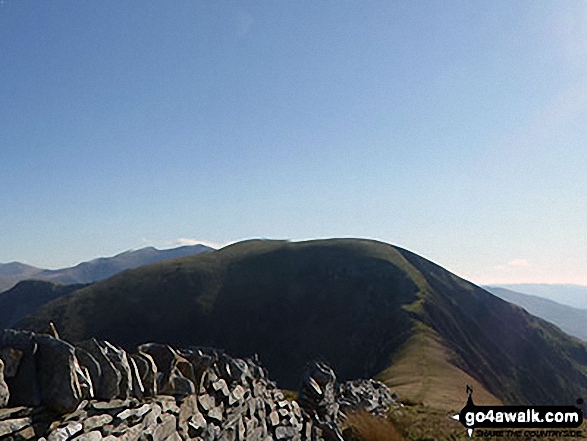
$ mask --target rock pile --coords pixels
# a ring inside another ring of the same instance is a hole
[[[374,380],[355,380],[342,383],[338,383],[334,371],[327,365],[321,362],[317,362],[308,365],[305,370],[301,386],[297,398],[304,411],[323,433],[327,439],[338,440],[344,439],[342,429],[346,413],[360,408],[376,415],[383,416],[396,404],[388,388],[384,384]]]
[[[355,383],[351,386],[339,385],[331,369],[323,364],[322,369],[330,375],[326,382],[315,373],[308,376],[300,394],[302,407],[295,401],[287,400],[255,358],[232,358],[222,351],[206,348],[176,349],[164,344],[148,343],[140,346],[131,354],[111,343],[94,339],[73,345],[52,336],[12,330],[0,331],[0,439],[27,440],[38,439],[48,441],[148,440],[152,441],[197,440],[255,441],[282,440],[321,440],[340,435],[341,409],[359,406],[375,411],[389,404],[377,383]]]

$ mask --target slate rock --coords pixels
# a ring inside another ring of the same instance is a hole
[[[160,416],[161,421],[156,427],[153,431],[153,441],[162,441],[177,433],[176,428],[176,418],[173,416],[168,414],[164,414]]]
[[[104,426],[111,423],[113,419],[112,415],[106,414],[100,414],[89,417],[82,422],[84,431],[87,432],[93,431],[93,430]]]
[[[41,402],[50,409],[62,412],[75,410],[83,398],[76,368],[75,348],[66,342],[47,335],[42,334],[35,337],[38,348],[35,356],[37,368],[38,383],[41,395]]]
[[[130,369],[131,377],[131,395],[138,399],[142,399],[144,396],[144,388],[141,377],[139,372],[138,367],[133,357],[127,355],[127,361],[129,365]]]
[[[7,406],[9,400],[9,396],[10,396],[8,387],[4,379],[4,363],[0,357],[0,408]]]
[[[137,354],[131,355],[136,364],[141,380],[143,387],[143,396],[152,397],[158,394],[157,383],[157,366],[150,355],[139,351]]]
[[[17,349],[9,347],[0,348],[0,358],[4,364],[4,374],[6,378],[10,378],[15,376],[18,371],[19,366],[23,356],[23,352]]]
[[[0,421],[0,438],[13,434],[23,429],[31,424],[31,418],[28,417],[24,418],[12,419]]]
[[[72,439],[72,441],[100,441],[103,439],[102,435],[100,431],[95,430],[90,432],[89,432],[79,435]]]
[[[295,436],[297,432],[296,431],[293,427],[289,426],[277,426],[275,430],[275,435],[278,440],[286,439],[290,439],[294,437]]]
[[[52,431],[47,438],[47,441],[65,441],[69,439],[83,430],[83,425],[78,422],[72,422],[63,427],[60,427]],[[48,336],[46,337],[53,338]]]
[[[107,341],[100,342],[106,356],[111,362],[120,374],[119,387],[119,393],[117,397],[123,399],[129,398],[131,396],[132,384],[132,373],[126,352],[120,348]]]
[[[96,398],[100,400],[110,400],[119,397],[120,393],[120,389],[119,385],[121,381],[122,375],[110,359],[106,354],[106,351],[96,339],[91,339],[77,344],[77,346],[84,350],[93,357],[98,364],[100,368],[101,373],[99,382],[96,386],[94,392]]]
[[[88,377],[92,385],[92,398],[95,398],[97,392],[100,387],[102,372],[100,365],[96,359],[89,353],[80,347],[75,347],[75,356],[80,366]]]
[[[14,354],[17,350],[21,355],[15,375],[5,375],[5,381],[10,392],[9,406],[23,406],[38,407],[41,403],[41,396],[38,384],[35,359],[35,355],[37,351],[37,344],[35,340],[35,336],[32,332],[9,329],[0,330],[0,355],[7,366],[9,374],[11,373],[12,363],[7,362],[6,354]]]

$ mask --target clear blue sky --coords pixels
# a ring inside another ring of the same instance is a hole
[[[375,238],[410,249],[477,283],[540,282],[587,284],[587,3],[583,1],[423,1],[179,0],[175,1],[61,0],[4,0],[0,7],[0,262],[19,261],[52,269],[146,245],[165,247],[199,240],[222,244],[251,237],[294,239],[348,236]]]

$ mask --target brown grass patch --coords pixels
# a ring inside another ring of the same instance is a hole
[[[381,417],[375,416],[364,410],[360,410],[347,414],[346,419],[345,439],[353,441],[405,441],[396,429],[392,422]]]

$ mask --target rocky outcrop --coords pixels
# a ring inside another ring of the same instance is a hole
[[[318,426],[328,439],[337,440],[343,440],[343,433],[341,429],[344,425],[346,412],[363,409],[375,415],[384,416],[395,403],[388,388],[384,384],[374,380],[354,380],[339,384],[333,369],[321,361],[306,366],[298,395],[298,401],[311,420]]]
[[[9,396],[9,392],[8,387],[5,382],[4,379],[4,363],[0,357],[0,408],[4,407],[8,404]]]
[[[333,370],[323,364],[308,371],[300,392],[300,402],[287,400],[255,358],[236,359],[219,350],[195,347],[180,349],[156,343],[142,344],[133,355],[108,342],[91,340],[75,346],[53,337],[18,331],[6,331],[0,334],[0,366],[10,366],[3,371],[10,374],[8,380],[18,378],[20,382],[7,382],[9,408],[0,409],[0,437],[15,440],[41,439],[46,441],[141,440],[159,441],[188,440],[265,441],[272,440],[304,440],[341,439],[341,426],[345,409],[360,406],[377,412],[390,403],[385,399],[389,394],[377,383],[337,384]],[[26,393],[18,390],[25,380],[29,381]],[[38,395],[38,402],[24,400]],[[22,400],[14,403],[13,394]]]

